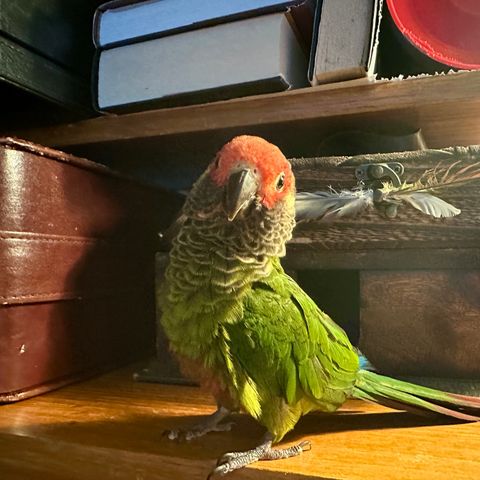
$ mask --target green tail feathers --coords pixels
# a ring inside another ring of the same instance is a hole
[[[402,381],[364,370],[360,370],[352,394],[353,398],[374,402],[391,408],[408,411],[418,414],[424,414],[430,411],[442,415],[456,418],[465,421],[480,421],[480,398],[449,393]]]

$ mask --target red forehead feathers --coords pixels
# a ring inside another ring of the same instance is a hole
[[[291,169],[290,164],[278,147],[259,137],[243,135],[234,138],[220,149],[215,160],[210,167],[210,174],[215,183],[220,186],[226,183],[231,172],[237,165],[242,164],[249,165],[258,172],[261,182],[258,193],[262,199],[263,204],[270,208],[281,198],[287,194],[293,192],[294,186],[294,179]],[[275,188],[280,174],[285,174],[283,190],[279,191]]]

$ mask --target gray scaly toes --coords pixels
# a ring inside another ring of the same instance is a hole
[[[211,425],[201,425],[203,424],[196,425],[188,429],[178,429],[166,430],[162,435],[166,437],[170,440],[183,441],[189,441],[203,436],[211,432],[219,432],[230,431],[235,422],[228,422],[230,423]]]
[[[167,437],[170,440],[175,440],[180,441],[184,440],[189,441],[193,439],[201,437],[211,432],[217,432],[230,431],[234,424],[233,422],[222,424],[220,422],[232,413],[227,409],[221,406],[220,405],[216,411],[201,422],[187,429],[179,429],[167,430],[163,432],[163,436]]]
[[[216,468],[208,475],[207,480],[209,480],[216,475],[223,475],[243,467],[260,460],[272,460],[288,458],[299,455],[303,452],[311,449],[311,445],[309,441],[303,441],[296,445],[282,449],[272,449],[272,441],[269,439],[254,449],[242,452],[230,452],[225,454],[218,460]]]

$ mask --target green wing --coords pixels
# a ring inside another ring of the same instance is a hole
[[[248,412],[259,418],[274,399],[292,407],[308,400],[306,409],[334,410],[343,403],[352,389],[359,366],[357,356],[344,331],[322,312],[293,279],[286,275],[278,263],[272,274],[264,280],[254,283],[243,303],[243,317],[241,321],[225,326],[229,342],[229,354],[247,380],[248,388],[240,392],[240,400]]]

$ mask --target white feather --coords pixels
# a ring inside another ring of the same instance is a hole
[[[407,202],[415,208],[426,214],[430,215],[436,218],[446,218],[455,216],[461,213],[461,210],[455,207],[449,203],[435,196],[428,193],[418,192],[413,192],[415,193],[405,194],[398,198]],[[395,199],[395,196],[391,197]]]
[[[296,196],[296,221],[313,220],[334,221],[342,217],[352,217],[361,213],[373,205],[373,190],[357,190],[353,191],[343,190],[339,192],[332,189],[331,191],[305,192],[299,192]]]

